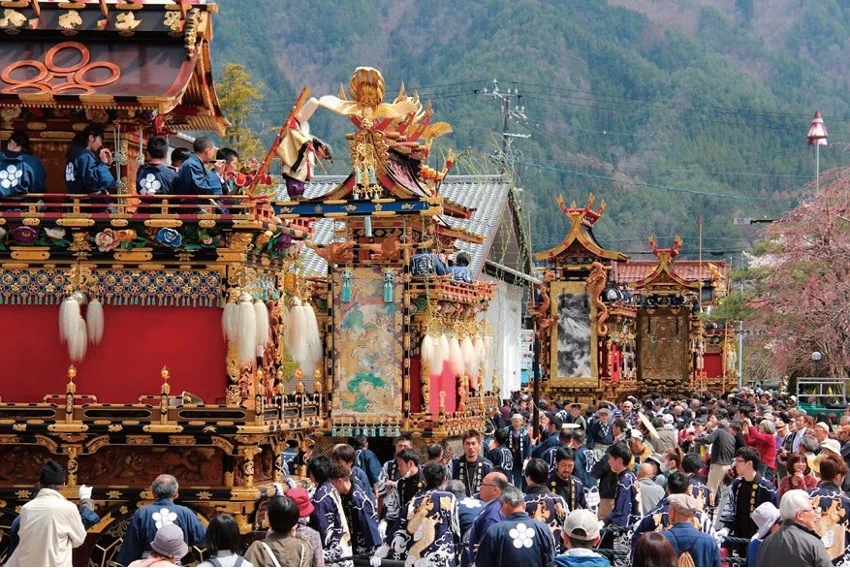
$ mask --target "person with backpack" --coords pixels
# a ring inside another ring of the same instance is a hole
[[[267,507],[267,517],[270,530],[264,540],[252,542],[245,554],[245,560],[255,566],[279,567],[283,566],[302,567],[312,566],[313,552],[311,544],[294,535],[299,516],[299,508],[294,500],[286,496],[277,496],[271,498]]]
[[[210,558],[197,566],[202,567],[235,567],[250,568],[254,566],[238,553],[241,549],[241,538],[238,525],[233,517],[227,514],[219,514],[212,519],[207,528],[205,537],[207,550],[210,554]]]
[[[685,494],[668,495],[669,509],[669,519],[672,525],[669,529],[661,532],[664,537],[668,539],[673,546],[679,559],[678,566],[683,567],[717,567],[721,566],[721,559],[719,547],[715,539],[707,534],[696,529],[693,520],[699,511],[697,500],[689,495]]]

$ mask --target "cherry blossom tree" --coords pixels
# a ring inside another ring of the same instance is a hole
[[[822,174],[819,191],[812,184],[806,188],[804,200],[779,221],[770,225],[763,234],[763,243],[757,247],[766,252],[755,260],[756,269],[762,271],[751,305],[756,308],[752,317],[771,333],[767,348],[774,353],[777,373],[792,375],[811,374],[815,372],[811,358],[812,351],[823,353],[822,371],[834,377],[846,377],[850,364],[850,169],[837,169]]]

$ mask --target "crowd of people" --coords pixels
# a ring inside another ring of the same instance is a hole
[[[368,562],[414,566],[723,566],[829,566],[850,563],[850,503],[846,483],[850,453],[850,415],[811,417],[795,406],[794,398],[744,390],[717,397],[627,399],[618,405],[605,401],[596,406],[539,402],[539,428],[530,427],[533,417],[530,400],[524,396],[494,413],[483,433],[471,429],[462,435],[462,454],[451,459],[443,445],[433,444],[417,451],[409,434],[396,438],[393,457],[382,464],[364,436],[336,445],[328,455],[314,455],[305,460],[308,480],[281,485],[265,507],[266,536],[242,550],[239,527],[231,515],[217,515],[205,529],[191,510],[175,503],[179,495],[176,478],[161,474],[151,486],[155,501],[135,512],[115,561],[126,566],[172,566],[188,553],[190,546],[205,547],[211,556],[202,566],[346,566]],[[64,474],[58,464],[48,461],[39,481],[41,490],[23,509],[11,531],[12,549],[7,565],[70,565],[71,549],[83,543],[86,527],[98,522],[92,501],[83,498],[78,508],[61,496]]]

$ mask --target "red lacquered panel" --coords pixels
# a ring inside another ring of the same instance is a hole
[[[105,306],[105,331],[103,340],[99,346],[89,346],[85,359],[77,365],[77,394],[94,394],[100,403],[135,403],[141,395],[158,395],[162,384],[161,370],[164,365],[169,369],[172,396],[188,390],[210,404],[224,398],[226,389],[226,350],[221,331],[221,308],[209,308],[131,306]],[[21,306],[1,305],[0,319],[5,333],[0,345],[0,396],[4,402],[41,402],[45,395],[65,393],[66,373],[70,362],[66,347],[60,343],[58,328],[59,306]]]

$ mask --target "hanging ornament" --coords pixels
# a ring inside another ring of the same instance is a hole
[[[59,323],[59,329],[61,342],[67,344],[70,359],[74,362],[79,362],[84,358],[88,341],[86,323],[82,316],[81,309],[86,302],[86,295],[79,291],[75,291],[60,304]]]
[[[480,374],[480,369],[482,364],[485,360],[485,345],[483,340],[480,334],[475,334],[473,341],[473,346],[475,351],[475,355],[476,359],[473,374],[477,376]]]
[[[343,303],[347,303],[351,302],[352,296],[352,292],[351,285],[352,273],[347,267],[342,273],[341,277],[342,281],[341,290],[341,300]]]
[[[241,365],[250,364],[254,362],[256,356],[257,338],[257,325],[255,308],[252,303],[252,296],[245,291],[241,294],[237,317],[238,327],[236,340],[238,361]]]
[[[433,347],[432,356],[430,360],[431,370],[431,374],[437,376],[441,374],[443,366],[448,357],[448,340],[443,336],[438,336],[433,339]]]
[[[235,288],[229,289],[227,303],[225,304],[222,316],[222,330],[225,341],[232,341],[236,339],[238,322],[238,306],[236,302],[239,296],[239,290]]]
[[[88,338],[89,342],[93,345],[98,345],[103,338],[105,323],[103,307],[100,301],[96,298],[89,301],[86,314]]]
[[[464,371],[464,366],[463,353],[457,336],[453,336],[449,341],[449,354],[448,361],[450,366],[450,370],[453,376],[461,375]]]
[[[256,326],[257,356],[262,357],[264,352],[265,347],[269,340],[270,326],[268,309],[265,303],[262,299],[255,299],[254,304]]]
[[[475,351],[472,340],[469,336],[466,336],[461,343],[461,351],[463,360],[464,370],[467,375],[478,374],[475,370]]]
[[[394,299],[394,284],[395,278],[393,273],[389,270],[387,270],[384,275],[383,297],[384,303],[393,303]]]
[[[427,363],[430,366],[434,358],[434,351],[436,346],[434,340],[427,333],[422,340],[420,352],[420,357],[423,364]]]

